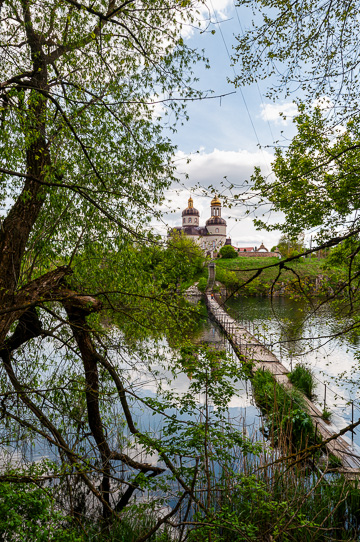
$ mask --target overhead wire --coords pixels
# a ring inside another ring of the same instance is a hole
[[[235,11],[241,34],[243,36],[244,32],[239,15],[235,2],[235,0],[233,0],[234,9]],[[256,81],[256,84],[263,109],[265,110],[265,104],[263,100],[263,97],[258,81]],[[273,144],[275,142],[275,138],[268,118],[266,115],[266,120],[272,140]]]
[[[241,86],[238,87],[238,88],[246,111],[253,131],[259,148],[260,150],[267,170],[269,170],[269,166],[264,154],[264,153],[253,119],[247,103]],[[210,4],[212,9],[215,22],[217,24],[224,46],[231,66],[231,61],[232,61],[230,53],[221,27],[221,24],[217,17],[216,12],[214,8],[212,0],[210,0]],[[240,78],[239,77],[233,65],[232,66],[232,70],[236,79]]]

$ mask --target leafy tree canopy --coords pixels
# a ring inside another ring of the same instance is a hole
[[[237,258],[238,255],[236,250],[230,245],[224,245],[219,251],[220,254],[222,258]]]
[[[183,100],[201,96],[193,88],[192,65],[203,57],[186,47],[180,33],[184,24],[195,24],[200,2],[172,0],[136,1],[96,0],[90,3],[71,0],[6,0],[1,2],[0,55],[1,154],[0,181],[1,226],[0,231],[0,359],[1,415],[7,429],[1,436],[3,446],[20,439],[38,439],[49,444],[62,468],[53,475],[81,483],[106,518],[121,512],[128,504],[134,492],[165,471],[160,465],[145,463],[129,452],[135,441],[163,458],[160,444],[141,434],[132,416],[130,378],[123,365],[130,364],[133,370],[154,362],[144,348],[132,349],[130,342],[143,337],[149,328],[157,339],[166,330],[187,320],[184,300],[179,303],[175,295],[172,252],[156,248],[159,241],[148,232],[149,220],[158,215],[165,191],[174,178],[173,145],[162,133],[162,124],[156,112],[159,102],[175,121],[186,117]],[[67,505],[72,514],[78,509],[77,498],[73,492]],[[125,425],[133,441],[124,446],[122,433]],[[122,330],[115,335],[111,326],[115,321]]]
[[[297,134],[286,148],[276,147],[273,168],[276,178],[264,178],[258,168],[255,173],[253,181],[263,203],[271,201],[273,210],[285,213],[286,222],[270,226],[259,220],[257,225],[269,229],[281,228],[288,237],[295,237],[302,231],[315,228],[318,233],[318,243],[335,244],[348,235],[357,235],[359,226],[357,217],[359,184],[357,180],[357,173],[359,158],[359,66],[356,52],[358,48],[358,20],[359,2],[323,1],[313,0],[309,2],[297,1],[293,2],[265,0],[250,2],[246,0],[237,3],[243,8],[251,6],[254,14],[252,27],[239,36],[234,58],[241,70],[241,76],[235,83],[248,82],[273,76],[277,82],[268,89],[268,95],[274,99],[297,92],[299,113],[294,120],[297,128]]]
[[[285,0],[238,0],[236,5],[253,11],[252,25],[237,37],[237,43],[234,54],[234,60],[241,69],[241,75],[237,78],[236,83],[253,82],[259,78],[264,79],[274,75],[277,83],[268,90],[269,96],[275,98],[291,94],[294,90],[299,91],[311,102],[320,97],[334,101],[336,118],[351,117],[358,109],[359,71],[358,56],[359,36],[357,31],[359,26],[358,14],[359,8],[359,1],[344,2],[340,0],[296,0],[292,2]]]
[[[235,84],[269,78],[267,97],[274,100],[295,95],[298,113],[294,119],[297,132],[294,138],[287,144],[275,147],[275,158],[272,165],[274,175],[265,177],[257,167],[250,183],[252,192],[266,208],[283,214],[285,221],[270,224],[268,220],[256,219],[256,225],[267,230],[280,229],[287,239],[297,239],[302,232],[311,232],[315,240],[312,250],[319,251],[340,245],[340,249],[333,254],[333,261],[342,255],[347,277],[334,288],[332,299],[341,301],[343,314],[352,315],[357,328],[359,304],[355,302],[358,276],[357,271],[358,238],[360,227],[358,212],[359,183],[358,179],[360,139],[359,126],[359,66],[357,53],[359,46],[359,2],[342,2],[338,0],[285,1],[259,0],[254,2],[239,0],[238,7],[253,9],[253,24],[239,36],[233,58],[241,70]],[[279,279],[286,263],[279,262]]]

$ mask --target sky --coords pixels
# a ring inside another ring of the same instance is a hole
[[[190,31],[184,36],[188,45],[198,49],[204,49],[211,66],[207,71],[200,63],[193,68],[198,79],[197,88],[212,92],[212,96],[224,96],[189,103],[188,110],[190,121],[178,126],[177,133],[171,137],[177,147],[177,172],[181,182],[172,188],[167,195],[170,201],[164,208],[166,213],[163,224],[155,224],[157,231],[164,233],[167,227],[181,226],[181,212],[187,205],[188,197],[192,195],[195,207],[200,211],[200,225],[204,225],[210,214],[210,201],[216,190],[221,197],[226,182],[239,185],[249,178],[255,166],[260,166],[264,173],[270,174],[275,140],[288,140],[296,133],[291,119],[297,110],[291,100],[272,102],[265,97],[267,85],[272,82],[264,82],[236,89],[228,80],[238,73],[237,66],[231,67],[230,55],[236,42],[234,37],[251,23],[250,14],[242,8],[236,8],[233,0],[210,0],[211,22],[206,33]],[[224,208],[222,215],[227,221],[227,232],[234,246],[259,246],[262,241],[269,249],[277,243],[281,234],[277,231],[257,231],[252,223],[253,216],[245,215],[246,207]],[[214,187],[210,194],[205,195],[198,185]],[[266,218],[271,222],[277,221],[279,216],[270,215]],[[288,116],[286,121],[279,115],[280,111]]]

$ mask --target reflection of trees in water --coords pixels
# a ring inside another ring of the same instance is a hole
[[[282,348],[285,348],[290,355],[297,355],[302,352],[304,347],[303,340],[299,340],[303,338],[304,330],[304,320],[286,319],[281,321],[280,335],[279,340]]]
[[[249,298],[245,297],[229,300],[228,305],[230,314],[240,321],[251,322],[250,331],[254,325],[255,332],[258,331],[261,339],[266,343],[275,344],[275,347],[279,342],[282,353],[286,356],[291,355],[298,356],[305,352],[317,349],[329,340],[330,336],[337,336],[349,323],[349,319],[345,317],[330,304],[321,299],[312,299],[311,303],[304,300],[294,300],[284,297],[266,298],[259,296]],[[343,341],[348,343],[350,341],[352,345],[360,344],[360,340],[357,332],[350,340],[349,334]]]

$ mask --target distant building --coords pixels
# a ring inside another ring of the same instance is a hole
[[[213,257],[225,243],[226,239],[226,222],[221,216],[222,205],[216,194],[211,202],[210,207],[211,217],[205,222],[205,227],[200,225],[200,216],[199,212],[193,205],[193,198],[189,198],[187,208],[182,211],[182,226],[174,228],[169,232],[169,236],[177,232],[181,232],[192,239],[203,249],[205,253]]]
[[[205,226],[200,226],[200,212],[194,207],[192,198],[188,198],[188,206],[182,212],[182,226],[176,227],[169,231],[168,235],[171,236],[177,233],[182,233],[188,237],[193,239],[204,251],[206,255],[213,257],[220,249],[224,245],[230,245],[238,252],[238,256],[244,257],[253,257],[257,256],[266,257],[280,257],[280,253],[276,248],[276,252],[269,252],[262,242],[259,247],[237,247],[232,245],[230,238],[226,238],[226,222],[221,216],[222,207],[221,203],[216,194],[210,205],[210,218],[205,222]]]
[[[254,247],[233,247],[239,252],[253,252],[255,250]]]
[[[238,252],[238,256],[244,257],[281,257],[280,253],[277,248],[274,252],[271,252],[264,246],[263,241],[259,247],[236,247],[231,244],[231,239],[227,239],[225,244],[232,246]]]

